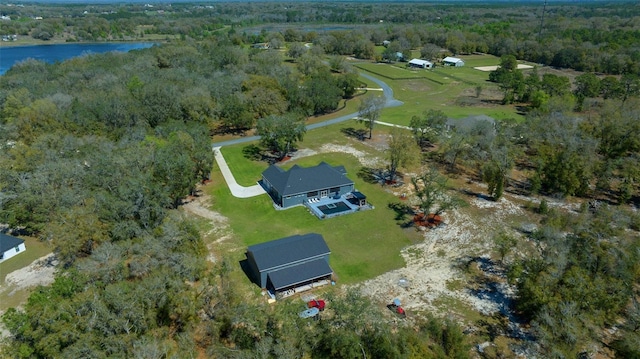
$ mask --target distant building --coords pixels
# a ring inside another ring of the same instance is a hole
[[[422,68],[429,69],[433,68],[433,63],[432,63],[429,61],[418,59],[413,59],[409,61],[408,66],[414,68]]]
[[[442,61],[444,66],[449,66],[460,67],[464,66],[464,61],[458,58],[452,57],[445,57]]]
[[[252,48],[257,49],[268,49],[270,48],[270,44],[267,42],[263,42],[265,43],[258,43],[252,44]]]
[[[0,263],[22,252],[26,251],[24,240],[15,237],[0,233]]]
[[[257,285],[277,296],[286,296],[286,294],[310,289],[314,287],[330,283],[333,271],[329,265],[329,259],[330,251],[323,237],[315,232],[302,235],[296,235],[255,245],[249,246],[246,253],[247,261],[247,271]]]

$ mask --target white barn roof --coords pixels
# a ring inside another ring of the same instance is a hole
[[[464,61],[458,58],[452,57],[445,57],[443,60],[443,62],[448,63],[457,63],[462,62]]]
[[[423,67],[428,67],[432,65],[432,63],[428,61],[419,59],[413,59],[409,61],[409,64],[411,64]]]

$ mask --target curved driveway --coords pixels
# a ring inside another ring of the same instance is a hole
[[[266,193],[262,186],[258,184],[253,186],[248,187],[240,186],[235,179],[226,162],[220,151],[220,147],[213,147],[214,155],[215,159],[228,186],[233,196],[239,198],[247,198],[252,197]]]
[[[221,146],[234,145],[259,140],[261,136],[251,136],[227,141],[213,143],[214,157],[229,188],[233,196],[239,198],[248,198],[266,193],[260,184],[248,187],[240,186],[235,179],[220,151]],[[386,83],[368,74],[360,74],[365,78],[372,81],[381,87],[386,100],[384,107],[397,107],[404,103],[393,98],[393,91]],[[306,126],[307,130],[319,128],[346,121],[357,117],[357,112],[329,120],[312,124]],[[384,123],[380,123],[386,125],[391,125]]]

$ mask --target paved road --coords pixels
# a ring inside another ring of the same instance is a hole
[[[404,103],[393,98],[393,90],[384,82],[368,74],[360,73],[361,76],[375,83],[380,86],[386,99],[385,107],[396,107],[401,105]],[[349,114],[329,120],[308,125],[306,130],[310,130],[327,126],[353,119],[358,116],[358,112]],[[220,147],[255,141],[259,140],[261,136],[249,136],[231,140],[213,143],[213,147]]]

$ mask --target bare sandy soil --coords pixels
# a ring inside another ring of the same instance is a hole
[[[57,262],[53,253],[36,260],[29,265],[25,267],[7,274],[4,283],[0,283],[0,294],[3,297],[10,297],[20,291],[27,290],[41,285],[45,286],[53,283],[56,266]],[[3,326],[0,321],[0,339],[5,337],[10,334]],[[0,311],[0,317],[4,312]]]
[[[437,313],[443,310],[437,301],[452,298],[463,302],[479,312],[487,315],[505,310],[506,301],[513,296],[513,289],[503,282],[497,284],[491,288],[468,288],[463,284],[455,284],[464,279],[463,269],[469,261],[474,260],[487,264],[479,268],[489,272],[497,270],[490,259],[492,250],[492,237],[496,230],[503,228],[506,217],[523,215],[521,208],[505,198],[497,202],[476,198],[471,201],[471,207],[447,212],[442,215],[446,225],[424,232],[424,241],[403,249],[401,253],[406,263],[405,267],[384,274],[360,285],[362,292],[375,300],[389,302],[394,298],[399,298],[407,309],[424,310]],[[482,223],[478,224],[478,219],[468,215],[469,210],[487,209],[489,213],[482,218]]]
[[[40,258],[29,265],[25,267],[7,274],[5,281],[0,287],[0,292],[9,291],[8,296],[10,296],[17,291],[41,285],[48,285],[52,283],[54,279],[55,267],[57,262],[53,253]]]
[[[496,65],[497,66],[486,66],[474,67],[474,69],[479,70],[484,72],[488,72],[497,70],[500,67]],[[534,66],[523,64],[518,64],[517,67],[517,69],[532,69],[533,67]]]
[[[208,261],[215,263],[217,260],[217,252],[215,245],[220,243],[230,238],[231,233],[228,223],[228,219],[219,213],[210,209],[209,210],[210,196],[198,189],[196,196],[190,202],[183,205],[182,209],[189,213],[199,216],[210,221],[211,229],[207,232],[202,234],[203,238],[211,237],[217,239],[207,245],[209,250]]]

